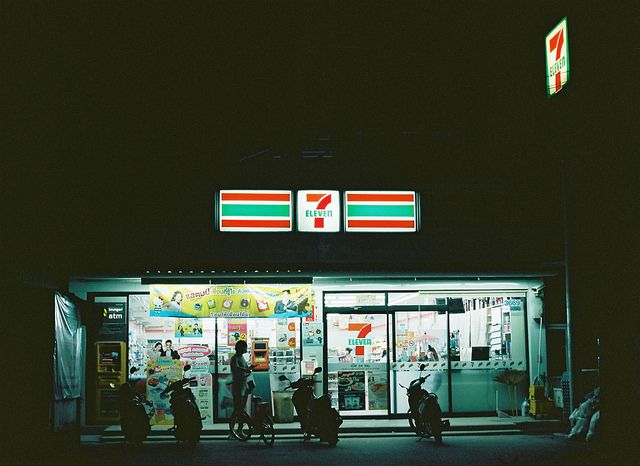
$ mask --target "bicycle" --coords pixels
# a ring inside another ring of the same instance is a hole
[[[256,416],[253,418],[248,414],[244,408],[239,412],[234,412],[229,423],[230,433],[237,439],[241,441],[247,441],[255,434],[259,434],[262,441],[268,446],[273,446],[275,439],[274,422],[269,412],[269,402],[262,402],[260,397],[253,397],[253,401],[255,405]]]

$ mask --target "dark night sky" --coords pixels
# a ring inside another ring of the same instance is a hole
[[[494,244],[503,244],[515,263],[559,260],[558,159],[562,153],[569,159],[573,220],[587,224],[592,211],[609,212],[619,163],[631,155],[638,89],[632,78],[638,56],[636,22],[639,8],[588,7],[582,2],[406,2],[383,4],[366,2],[262,3],[193,2],[188,6],[169,3],[13,2],[2,4],[9,20],[4,32],[3,108],[5,113],[2,182],[5,246],[14,268],[61,274],[79,270],[112,272],[160,267],[205,267],[215,263],[291,261],[284,254],[309,263],[353,261],[370,248],[386,249],[389,244],[376,238],[311,237],[228,237],[212,231],[213,192],[221,188],[410,188],[427,194],[424,232],[397,245],[400,255],[420,250],[437,265],[445,263],[453,244],[458,251],[449,265],[464,267],[464,258],[482,257]],[[568,15],[572,78],[568,87],[555,99],[545,99],[543,46],[546,33],[563,17]],[[304,149],[330,148],[332,158],[304,159]],[[592,236],[579,238],[578,247],[589,249]],[[381,261],[391,261],[395,255],[387,251]]]

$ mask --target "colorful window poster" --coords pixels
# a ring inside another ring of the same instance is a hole
[[[201,337],[203,333],[203,322],[199,319],[188,319],[178,318],[175,322],[175,338],[182,338]]]
[[[365,404],[365,371],[338,371],[338,378],[339,410],[362,410],[366,409]]]
[[[234,347],[237,341],[242,340],[247,341],[247,324],[246,319],[229,319],[227,328],[228,336],[228,346]]]
[[[203,423],[212,424],[213,422],[212,383],[212,375],[207,373],[208,374],[199,374],[196,378],[197,386],[191,388],[192,392],[193,392],[202,417],[204,416]]]
[[[322,346],[324,341],[323,336],[323,326],[322,322],[303,322],[303,344],[306,346]]]
[[[153,405],[155,409],[155,416],[150,420],[150,424],[173,425],[173,418],[170,408],[170,398],[161,396],[162,391],[171,383],[182,378],[183,366],[180,360],[174,360],[169,357],[161,357],[149,360],[146,370],[147,378],[146,397]]]
[[[368,404],[369,410],[388,410],[388,400],[387,396],[388,388],[388,376],[386,371],[373,371],[369,372],[367,388],[368,388]]]
[[[296,323],[293,321],[289,321],[286,319],[278,319],[276,327],[276,337],[277,341],[276,348],[279,349],[286,349],[284,350],[292,349],[296,347]]]
[[[161,317],[207,318],[224,317],[230,318],[249,317],[275,317],[279,318],[311,316],[313,311],[313,298],[311,285],[285,285],[277,286],[249,285],[173,285],[159,284],[150,286],[149,316]]]

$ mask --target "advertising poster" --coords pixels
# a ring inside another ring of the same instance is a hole
[[[249,285],[230,285],[226,286],[212,285],[161,285],[150,285],[150,297],[149,308],[150,316],[165,317],[207,318],[224,317],[275,317],[279,318],[294,317],[306,317],[311,315],[313,307],[312,287],[308,285],[285,285],[277,286]]]
[[[287,319],[278,319],[276,329],[277,349],[291,349],[296,347],[296,326],[295,322],[288,322]]]
[[[209,373],[196,375],[192,372],[191,376],[196,376],[197,385],[191,387],[192,392],[193,392],[202,417],[204,417],[203,423],[211,424],[213,423],[212,382],[212,375]]]
[[[362,410],[366,409],[365,404],[365,371],[338,371],[338,378],[339,410]]]
[[[234,347],[237,341],[242,340],[247,341],[247,323],[245,319],[229,319],[227,328],[228,336],[228,346]]]
[[[148,361],[146,370],[147,378],[147,388],[146,392],[147,400],[151,401],[155,409],[155,416],[150,420],[150,424],[173,425],[173,416],[171,415],[169,397],[165,396],[161,396],[162,391],[171,383],[182,378],[183,366],[180,360],[174,360],[169,357],[159,357]]]
[[[388,389],[388,375],[386,371],[372,371],[369,372],[367,388],[368,388],[368,404],[369,410],[388,410],[388,405],[387,395]]]
[[[203,333],[203,322],[199,319],[188,319],[178,318],[175,322],[175,337],[178,338],[201,337]]]
[[[303,342],[305,346],[323,346],[323,326],[322,322],[303,322]]]

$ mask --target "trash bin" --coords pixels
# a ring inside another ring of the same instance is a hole
[[[293,392],[289,391],[273,391],[274,411],[274,421],[283,423],[288,422],[293,422],[294,418],[294,408],[292,400],[292,396]]]

